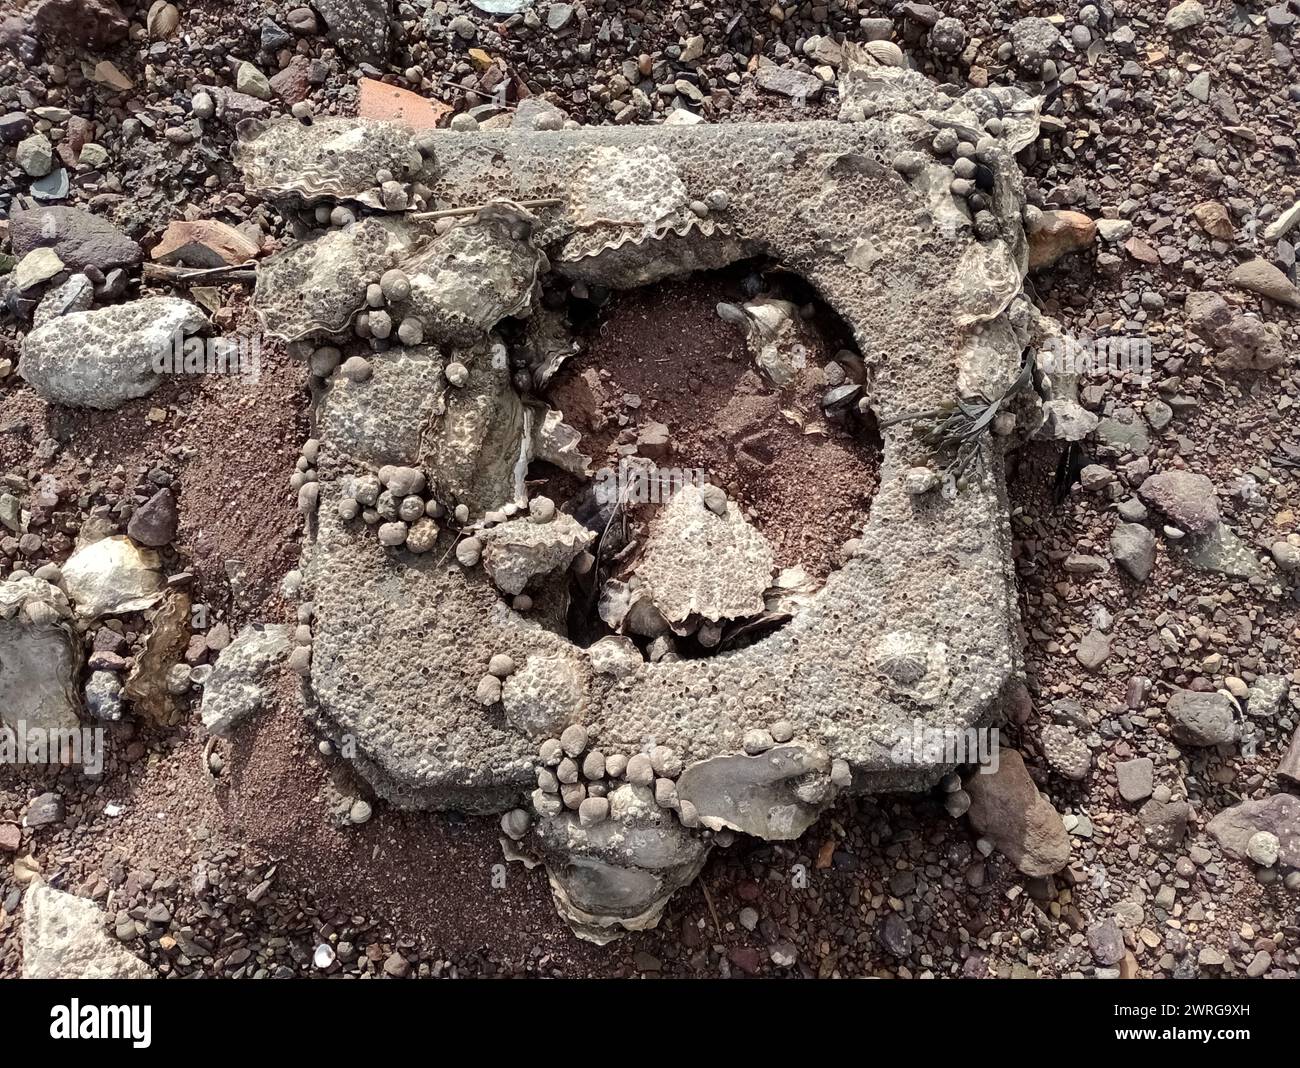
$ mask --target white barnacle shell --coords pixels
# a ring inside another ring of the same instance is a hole
[[[905,697],[919,704],[935,704],[947,689],[950,679],[947,663],[946,645],[912,631],[895,631],[886,634],[876,642],[871,651],[870,658],[873,669],[888,690],[899,696]]]

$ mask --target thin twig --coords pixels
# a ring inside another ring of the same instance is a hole
[[[475,214],[485,209],[489,204],[479,205],[425,212],[412,213],[407,217],[416,220],[435,220],[465,216]],[[530,209],[557,206],[564,202],[559,198],[544,198],[512,202],[520,207]]]
[[[256,281],[257,275],[256,265],[250,261],[244,264],[223,266],[211,268],[191,268],[152,263],[146,263],[143,268],[144,277],[181,283],[203,280]]]
[[[702,878],[700,884],[706,903],[712,918],[717,936],[721,939],[722,935],[722,931],[720,921],[706,883]]]
[[[597,541],[592,570],[594,578],[589,607],[595,605],[600,588],[599,579],[599,569],[605,540],[615,519],[619,516],[625,502],[624,494],[631,492],[631,487],[624,487],[620,491],[614,507]]]
[[[441,84],[445,86],[454,88],[464,92],[472,93],[497,104],[504,111],[516,111],[517,105],[506,104],[498,101],[493,93],[466,86],[451,79],[443,79]]]

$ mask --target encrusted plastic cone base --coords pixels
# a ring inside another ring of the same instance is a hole
[[[365,356],[365,368],[326,369],[318,403],[317,513],[304,556],[305,594],[314,604],[310,713],[380,794],[401,807],[507,811],[520,847],[545,859],[558,907],[580,935],[598,942],[655,924],[672,892],[698,875],[718,831],[794,839],[843,792],[927,788],[949,767],[907,745],[910,738],[986,725],[1018,663],[1015,594],[1000,450],[1007,439],[991,436],[961,492],[923,491],[906,475],[933,459],[904,423],[885,430],[879,490],[850,556],[784,625],[746,647],[698,658],[648,660],[632,641],[608,639],[584,650],[565,636],[565,574],[588,544],[562,519],[535,524],[523,476],[531,460],[545,455],[562,420],[516,387],[500,323],[538,313],[541,283],[550,275],[623,289],[762,256],[807,280],[850,327],[870,376],[864,396],[880,420],[976,393],[997,398],[1013,383],[1042,324],[1020,291],[1027,260],[1016,152],[1036,135],[1037,102],[1009,88],[946,95],[920,75],[857,57],[844,74],[842,122],[422,134],[345,118],[251,128],[238,154],[250,188],[293,211],[343,203],[365,218],[309,236],[265,264],[255,300],[269,332]],[[438,218],[383,211],[379,173],[424,185],[436,205],[470,209]],[[372,330],[374,283],[396,270],[405,282],[385,297],[394,343],[373,353],[354,334]],[[699,494],[676,503],[682,530],[722,523]],[[1036,430],[1043,416],[1032,388],[1015,408],[1018,435]],[[394,469],[418,471],[418,491],[392,494]],[[976,164],[968,190],[955,181],[959,157]],[[396,326],[414,320],[420,337],[398,344]],[[525,588],[534,606],[524,611],[512,597]],[[488,672],[503,653],[511,670]],[[745,561],[719,558],[720,572]]]

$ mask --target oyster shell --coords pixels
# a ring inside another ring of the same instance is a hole
[[[452,227],[400,265],[410,278],[411,292],[402,314],[415,316],[423,323],[426,337],[453,344],[470,344],[481,338],[503,318],[522,314],[531,306],[539,277],[550,264],[533,240],[535,218],[517,205],[496,201]]]
[[[397,181],[412,181],[424,171],[426,163],[416,144],[414,131],[398,123],[329,116],[306,126],[291,118],[274,122],[250,121],[240,125],[240,137],[233,150],[233,158],[243,172],[248,190],[266,199],[308,204],[324,200],[347,200],[382,210],[377,173],[387,169]]]
[[[652,146],[633,152],[614,146],[601,146],[591,151],[575,170],[569,209],[574,232],[564,241],[556,265],[567,276],[621,286],[642,285],[682,271],[720,266],[742,254],[738,243],[725,240],[731,232],[722,220],[709,216],[701,218],[691,210],[688,192],[669,154]]]
[[[372,217],[344,229],[326,231],[265,260],[259,268],[253,303],[267,333],[291,342],[312,335],[339,335],[348,330],[355,315],[365,306],[366,285],[377,280],[385,270],[397,265],[402,255],[412,247],[415,232],[398,218]]]

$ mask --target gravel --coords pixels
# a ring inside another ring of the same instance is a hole
[[[111,907],[112,926],[150,967],[176,975],[672,974],[939,975],[1298,975],[1293,872],[1269,861],[1271,831],[1250,837],[1246,859],[1227,854],[1203,825],[1238,800],[1272,796],[1274,768],[1296,728],[1297,435],[1295,362],[1241,371],[1239,356],[1268,350],[1189,330],[1187,297],[1205,291],[1277,332],[1274,349],[1295,353],[1295,136],[1289,116],[1300,96],[1288,32],[1219,18],[1190,0],[1175,6],[1094,4],[1021,20],[969,3],[852,13],[835,4],[769,14],[770,5],[666,6],[662,12],[562,4],[502,15],[455,3],[397,15],[403,31],[382,71],[390,82],[451,105],[456,129],[491,120],[491,80],[517,76],[576,123],[661,121],[675,111],[713,121],[821,116],[834,106],[823,74],[841,40],[897,40],[913,61],[965,85],[1046,82],[1044,135],[1023,153],[1034,208],[1082,213],[1101,238],[1036,273],[1035,293],[1073,336],[1151,340],[1150,375],[1084,375],[1080,398],[1103,423],[1087,449],[1085,492],[1050,500],[1056,451],[1034,444],[1010,455],[1009,492],[1026,635],[1024,699],[1010,700],[1004,740],[1022,752],[1038,790],[1070,824],[1071,863],[1055,875],[1025,877],[968,826],[963,789],[932,799],[863,798],[842,802],[795,843],[738,843],[716,851],[699,884],[681,895],[659,927],[594,953],[551,926],[545,877],[511,867],[509,889],[460,909],[464,871],[500,862],[498,819],[398,814],[336,785],[314,738],[284,709],[269,710],[249,783],[212,782],[196,722],[158,733],[120,719],[103,788],[60,776],[61,818],[38,824],[49,785],[0,778],[0,975],[16,974],[20,892],[36,869]],[[298,54],[306,98],[317,115],[354,109],[359,66],[306,6],[243,17],[230,5],[195,3],[155,51],[112,24],[100,28],[107,68],[91,83],[67,46],[28,34],[0,56],[0,139],[11,165],[0,179],[0,199],[67,185],[54,246],[65,268],[87,271],[99,304],[120,300],[164,226],[188,210],[229,221],[261,243],[285,238],[271,214],[223,177],[236,120],[289,110],[273,83]],[[255,611],[293,616],[273,593],[294,555],[303,517],[277,503],[297,448],[258,435],[303,416],[293,364],[276,362],[249,420],[196,384],[169,383],[115,415],[56,418],[11,371],[28,320],[0,323],[0,571],[62,564],[92,514],[157,540],[169,576],[189,575],[195,603],[242,624]],[[1223,525],[1265,561],[1255,578],[1197,571],[1185,559],[1188,542]],[[665,768],[649,753],[604,756],[606,774],[652,785]],[[375,371],[371,358],[326,352],[309,370],[364,385]],[[286,783],[293,801],[273,854],[300,853],[280,866],[256,846],[261,823],[278,823]],[[216,283],[219,324],[238,323],[246,295],[239,285]],[[167,488],[179,517],[146,534],[147,506]],[[112,620],[122,640],[123,663],[142,648],[143,618]],[[420,345],[424,328],[387,310],[391,344]],[[1078,702],[1084,719],[1061,732],[1050,711],[1060,698]],[[1091,756],[1079,780],[1063,774],[1065,738]],[[184,473],[172,488],[148,480],[167,452]],[[110,670],[93,671],[94,707],[111,711]],[[472,568],[483,546],[464,535],[454,558]],[[217,788],[246,817],[232,823],[212,802]],[[1229,487],[1250,473],[1258,497],[1234,498]],[[28,233],[10,207],[9,254]],[[323,798],[337,794],[346,829],[331,823]],[[400,300],[398,279],[378,279],[384,300]],[[602,798],[583,797],[576,812],[592,821]],[[466,387],[469,369],[449,364],[447,382]],[[38,503],[46,475],[60,482],[51,503]],[[188,440],[185,424],[220,427]]]

